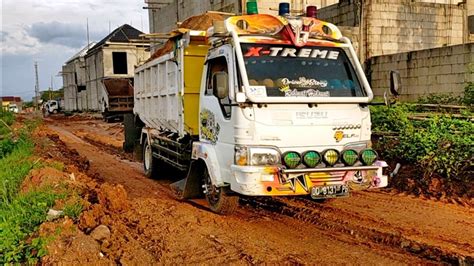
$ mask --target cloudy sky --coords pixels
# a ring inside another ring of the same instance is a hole
[[[34,95],[34,62],[38,61],[39,71],[40,90],[45,90],[50,86],[52,75],[54,90],[62,87],[62,80],[58,73],[61,69],[62,64],[87,44],[86,24],[88,19],[90,41],[98,41],[109,33],[109,24],[111,30],[126,23],[144,32],[148,32],[148,18],[147,11],[143,9],[144,0],[1,0],[1,18],[0,31],[1,49],[0,58],[1,62],[0,91],[0,96],[7,96],[12,95],[21,97],[25,100],[30,100]]]

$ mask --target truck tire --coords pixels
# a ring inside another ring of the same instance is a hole
[[[148,141],[148,138],[145,138],[143,144],[143,164],[144,172],[145,176],[149,178],[153,178],[156,174],[157,163],[157,159],[153,157],[153,150],[151,145]]]
[[[152,146],[148,143],[148,138],[145,138],[143,146],[143,164],[145,176],[149,178],[156,179],[161,179],[165,178],[169,175],[170,169],[170,167],[164,162],[154,157],[153,156],[153,150]]]
[[[239,202],[239,195],[229,194],[229,189],[226,187],[217,187],[214,185],[212,183],[207,167],[205,167],[203,175],[204,192],[206,199],[209,204],[212,211],[218,214],[225,215],[229,215],[235,212],[238,206]]]

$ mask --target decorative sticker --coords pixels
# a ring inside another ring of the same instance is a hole
[[[248,94],[251,95],[259,97],[266,97],[267,95],[266,91],[266,87],[264,86],[249,86],[249,89]]]
[[[215,115],[214,113],[207,109],[202,109],[200,113],[200,120],[201,124],[200,131],[200,138],[206,140],[207,140],[214,144],[217,142],[219,133],[220,131],[220,125],[216,122]]]
[[[258,57],[262,56],[277,57],[288,57],[311,58],[317,58],[331,60],[338,60],[340,52],[338,51],[326,49],[306,48],[292,48],[276,47],[265,45],[260,46],[248,46],[246,52],[244,49],[244,57]]]

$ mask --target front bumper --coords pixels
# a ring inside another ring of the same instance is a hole
[[[256,196],[277,196],[300,195],[307,195],[311,193],[312,187],[331,185],[347,185],[350,190],[362,190],[376,188],[386,187],[388,183],[388,177],[383,174],[383,168],[388,166],[385,161],[377,161],[371,166],[338,167],[326,168],[281,169],[280,167],[252,166],[242,166],[232,165],[231,170],[233,177],[231,184],[231,190],[243,195]]]

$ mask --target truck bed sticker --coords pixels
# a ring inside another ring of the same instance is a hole
[[[215,115],[214,113],[207,109],[202,109],[200,113],[200,129],[201,127],[200,134],[200,138],[206,140],[207,140],[214,144],[217,142],[219,133],[220,131],[220,125],[216,122]]]

